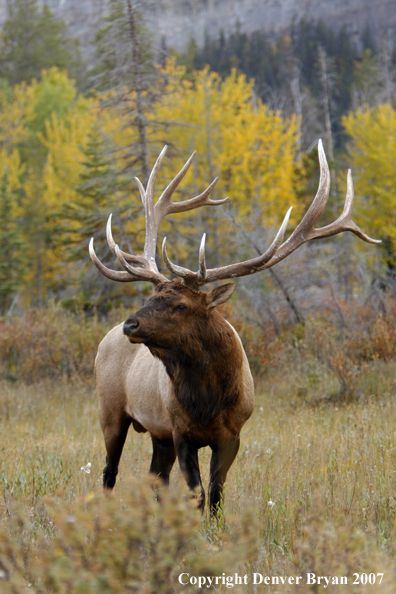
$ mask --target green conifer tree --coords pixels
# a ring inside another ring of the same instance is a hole
[[[124,156],[125,166],[135,177],[137,173],[145,185],[150,174],[149,157],[149,138],[151,123],[149,117],[153,105],[162,95],[164,85],[153,50],[153,40],[144,23],[142,16],[143,4],[146,9],[151,0],[109,0],[109,14],[96,37],[97,65],[91,76],[92,85],[98,90],[113,91],[100,101],[103,106],[116,107],[120,112],[124,128],[131,131],[131,143],[125,147]]]
[[[22,277],[26,267],[26,258],[23,251],[24,241],[21,235],[17,219],[14,214],[13,201],[17,200],[17,194],[10,189],[8,177],[7,173],[4,173],[0,181],[0,219],[2,223],[0,227],[0,314],[5,315],[16,301],[18,289],[22,282]]]
[[[110,212],[114,214],[118,222],[125,217],[125,211],[130,208],[130,200],[125,200],[125,179],[118,175],[112,159],[112,146],[109,140],[98,130],[94,128],[89,135],[89,139],[83,150],[85,157],[83,163],[84,169],[80,176],[80,182],[76,188],[78,195],[78,199],[72,203],[65,204],[60,213],[61,226],[59,235],[62,245],[66,246],[66,259],[70,262],[78,262],[80,271],[78,281],[78,291],[72,299],[64,300],[64,306],[82,306],[88,310],[95,306],[102,310],[106,310],[122,297],[118,287],[108,281],[93,267],[88,255],[88,244],[92,236],[95,240],[95,249],[101,260],[110,266],[114,267],[114,259],[108,247],[105,230],[105,224]]]
[[[0,45],[0,77],[4,79],[12,86],[23,81],[29,82],[34,78],[39,78],[43,69],[48,69],[53,66],[67,70],[77,79],[81,79],[83,66],[77,40],[69,38],[66,34],[66,27],[64,23],[56,19],[46,5],[40,11],[36,0],[15,0],[8,4],[8,17],[3,27]]]

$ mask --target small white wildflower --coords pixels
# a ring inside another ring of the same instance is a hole
[[[271,508],[275,505],[274,502],[271,500],[269,500],[267,505],[269,505],[267,506]]]
[[[259,412],[264,412],[264,408],[262,407],[261,406],[259,410],[261,411]]]
[[[273,453],[271,449],[272,448],[268,448],[266,451],[266,454],[271,455]]]
[[[75,517],[71,515],[67,515],[65,519],[66,523],[69,524],[74,524],[76,521]]]
[[[6,574],[3,570],[0,570],[0,579],[6,579],[7,575]]]
[[[89,474],[90,472],[91,464],[89,461],[86,465],[86,466],[81,467],[81,471],[85,472],[83,473],[85,474]]]

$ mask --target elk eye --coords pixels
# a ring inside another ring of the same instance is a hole
[[[187,309],[187,307],[183,304],[178,305],[175,309],[177,311],[186,311]]]

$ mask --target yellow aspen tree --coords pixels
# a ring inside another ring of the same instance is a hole
[[[24,241],[19,232],[20,208],[21,177],[24,171],[20,161],[19,153],[15,148],[8,153],[6,147],[2,146],[0,150],[0,218],[1,222],[0,231],[0,314],[10,313],[19,299],[23,273],[26,267],[27,257],[24,247]]]
[[[64,283],[63,276],[65,272],[57,258],[56,247],[59,221],[55,211],[63,201],[70,200],[79,165],[80,144],[89,125],[91,100],[78,97],[74,82],[66,74],[54,68],[43,73],[40,81],[33,80],[30,84],[23,83],[12,88],[0,90],[0,150],[2,158],[2,169],[7,175],[6,190],[17,208],[18,232],[27,253],[31,254],[23,273],[23,284],[27,288],[23,292],[22,301],[40,303],[50,291],[55,290]]]
[[[26,124],[26,119],[32,114],[34,103],[34,90],[32,86],[23,83],[11,89],[0,89],[0,143],[2,147],[6,149],[8,154],[15,147],[26,141],[29,134]]]
[[[84,158],[82,148],[95,121],[95,117],[92,111],[87,110],[80,113],[74,113],[69,117],[67,122],[58,119],[53,113],[51,119],[46,121],[45,135],[40,135],[41,140],[48,152],[43,174],[44,193],[43,198],[47,207],[59,207],[62,203],[76,201],[76,192],[75,188],[79,181],[79,176],[83,167],[82,163]]]
[[[220,179],[212,193],[212,198],[218,199],[229,196],[231,200],[227,208],[240,222],[260,210],[258,225],[269,226],[279,224],[290,205],[298,206],[294,188],[294,174],[297,143],[297,118],[285,119],[282,114],[270,111],[254,94],[254,81],[248,81],[245,76],[234,71],[224,79],[207,68],[194,72],[192,80],[184,79],[182,69],[169,62],[166,67],[172,73],[168,87],[161,102],[157,104],[153,117],[155,121],[167,122],[163,137],[170,146],[170,158],[165,161],[162,175],[171,178],[171,171],[177,171],[193,150],[197,151],[194,163],[182,187],[197,192],[202,191],[217,175]],[[223,259],[227,248],[227,240],[221,240],[229,234],[230,221],[223,218],[221,209],[213,208],[184,217],[201,221],[196,227],[209,233],[208,240],[214,250],[216,265]],[[178,254],[183,256],[183,251],[178,246]],[[300,215],[297,208],[296,218]]]
[[[372,236],[382,239],[386,259],[392,266],[396,265],[396,171],[395,167],[396,157],[396,111],[390,104],[384,103],[371,108],[360,109],[343,118],[343,123],[351,139],[348,147],[349,159],[353,172],[355,191],[357,196],[356,221],[364,227],[370,228]]]
[[[205,70],[195,72],[193,81],[181,80],[178,86],[168,91],[163,100],[157,107],[156,114],[164,121],[169,121],[166,136],[178,155],[180,163],[188,153],[198,150],[194,175],[202,185],[216,176],[220,176],[215,192],[217,197],[229,194],[233,205],[241,216],[249,213],[253,204],[262,203],[265,207],[266,222],[271,225],[277,223],[290,205],[296,202],[293,184],[296,148],[297,118],[286,119],[279,113],[270,111],[254,94],[254,81],[247,81],[245,76],[234,71],[223,81],[218,74]]]

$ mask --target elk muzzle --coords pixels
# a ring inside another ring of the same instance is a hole
[[[124,322],[123,327],[123,334],[127,336],[131,343],[144,343],[148,338],[143,331],[136,314],[133,314]]]

